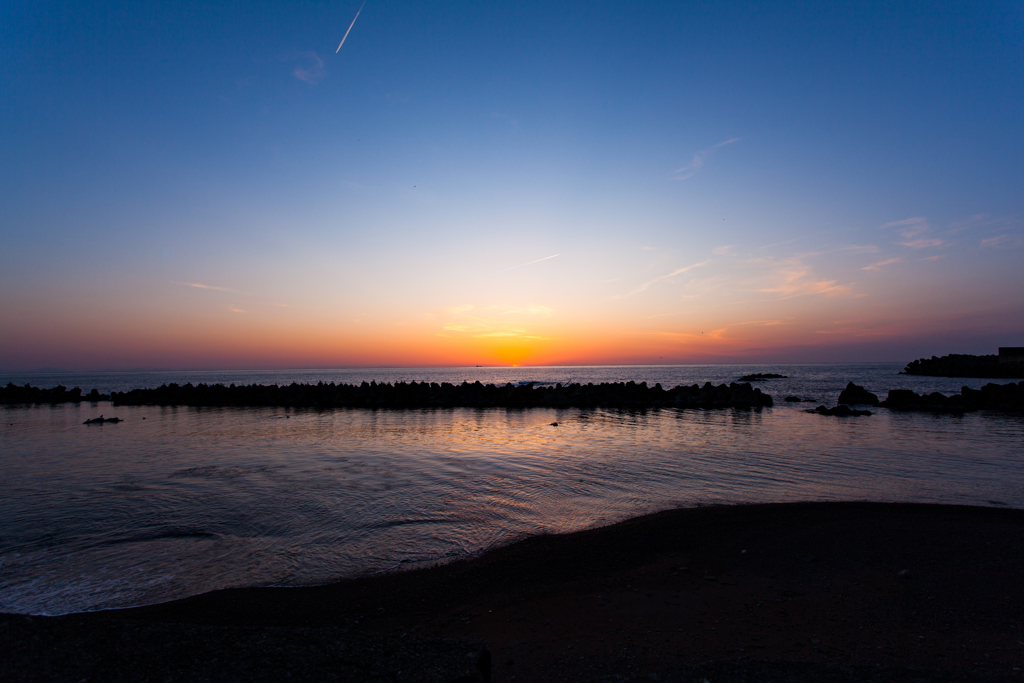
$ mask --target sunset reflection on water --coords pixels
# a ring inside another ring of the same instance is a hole
[[[526,409],[324,410],[83,406],[24,407],[5,410],[2,515],[7,520],[0,569],[0,610],[57,612],[153,602],[226,586],[310,583],[473,553],[528,535],[583,529],[664,508],[716,503],[813,500],[881,500],[1024,506],[1024,470],[1018,458],[1024,419],[994,415],[938,416],[878,412],[868,419],[827,419],[786,405],[760,411],[646,411]],[[84,428],[81,421],[101,410],[125,419],[121,424]]]

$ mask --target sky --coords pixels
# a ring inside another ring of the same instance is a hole
[[[340,49],[336,49],[362,2],[59,2],[7,0],[0,11],[0,369],[199,369],[451,365],[899,361],[950,353],[996,353],[996,346],[1024,346],[1024,7],[1020,2],[451,2],[419,3],[367,0]]]

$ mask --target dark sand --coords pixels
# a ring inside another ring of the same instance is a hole
[[[486,662],[476,663],[485,644],[493,681],[954,681],[1023,681],[1024,660],[1024,511],[994,508],[848,503],[711,507],[668,511],[585,532],[528,539],[472,559],[424,570],[394,573],[318,587],[233,589],[149,607],[55,618],[0,615],[0,681],[192,680],[437,681],[485,680]]]

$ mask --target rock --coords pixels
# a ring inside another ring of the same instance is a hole
[[[863,387],[857,385],[850,381],[847,386],[841,393],[837,402],[839,404],[848,404],[879,405],[879,400],[877,395],[868,391]]]
[[[807,413],[816,413],[821,415],[845,417],[854,416],[868,416],[872,415],[871,411],[851,409],[848,405],[842,404],[832,408],[821,405],[814,409],[806,410]]]
[[[491,681],[492,655],[485,647],[477,651],[471,652],[466,657],[475,670],[475,674],[479,676],[479,680],[486,682]],[[477,680],[474,676],[466,680]],[[463,680],[462,677],[456,680]]]
[[[738,381],[744,382],[755,381],[759,381],[771,379],[787,378],[787,376],[773,373],[756,373],[745,375]]]
[[[989,383],[979,390],[962,387],[960,393],[949,396],[936,392],[925,395],[919,395],[910,390],[903,389],[891,390],[886,400],[878,405],[896,411],[917,411],[960,414],[981,409],[1015,413],[1024,412],[1024,382],[1001,385]]]
[[[110,418],[105,419],[102,415],[97,418],[87,420],[82,424],[89,425],[94,424],[113,423],[117,423],[124,420],[116,417]]]
[[[802,402],[802,399],[796,396],[786,396],[784,400],[787,402]]]

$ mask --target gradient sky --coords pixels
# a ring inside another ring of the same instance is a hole
[[[994,353],[996,345],[1024,345],[1024,4],[1017,2],[752,3],[560,2],[413,3],[369,0],[338,54],[335,50],[361,2],[58,2],[7,0],[0,13],[0,369],[229,368],[398,365],[654,363],[896,360],[951,353]]]

